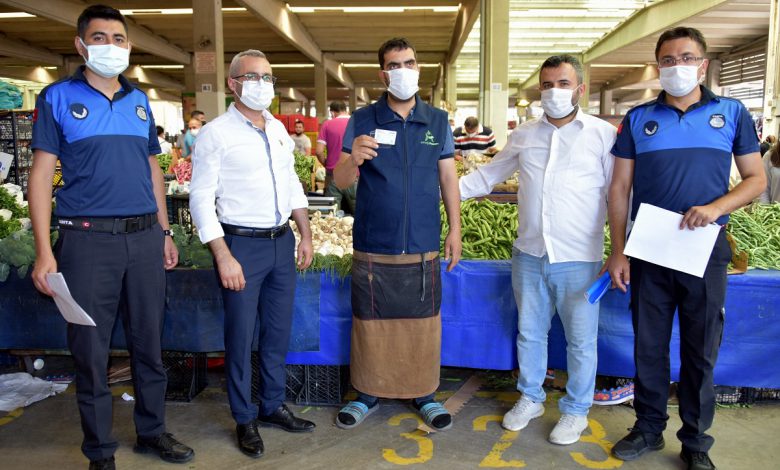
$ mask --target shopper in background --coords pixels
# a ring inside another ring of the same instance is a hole
[[[190,114],[190,118],[192,119],[196,119],[200,120],[203,125],[205,125],[207,121],[206,120],[206,116],[204,112],[199,110],[193,110]]]
[[[464,122],[463,128],[457,128],[454,132],[455,155],[463,157],[473,154],[495,153],[497,151],[496,147],[496,139],[492,129],[480,125],[478,119],[472,116],[467,118]]]
[[[165,396],[167,379],[160,355],[165,297],[165,270],[176,266],[179,256],[168,229],[163,177],[155,156],[161,152],[147,95],[120,74],[127,68],[130,49],[125,19],[117,9],[101,5],[86,7],[77,20],[76,51],[87,60],[72,76],[45,87],[37,99],[33,133],[34,163],[29,182],[28,198],[36,246],[36,260],[32,276],[36,289],[47,295],[53,295],[46,274],[61,272],[75,301],[94,319],[95,327],[68,323],[68,343],[76,369],[76,393],[83,432],[82,451],[90,461],[89,469],[114,469],[117,440],[111,435],[113,398],[106,380],[111,333],[120,310],[133,372],[135,426],[137,435],[136,452],[155,452],[166,461],[180,463],[190,461],[195,453],[165,430]],[[61,163],[65,186],[57,192],[56,215],[61,230],[53,252],[50,242],[52,180],[58,158]]]
[[[767,135],[760,145],[760,153],[762,156],[766,154],[777,140],[775,136],[771,135]]]
[[[359,397],[342,408],[336,419],[337,426],[347,429],[358,425],[378,407],[378,397],[411,399],[427,425],[438,430],[450,429],[452,420],[448,411],[433,399],[439,384],[441,325],[440,313],[441,289],[439,257],[440,235],[439,194],[444,203],[450,228],[445,241],[445,257],[450,260],[449,271],[459,262],[461,251],[459,198],[453,154],[454,148],[446,112],[427,105],[417,94],[419,71],[414,48],[405,38],[395,38],[384,43],[379,50],[380,79],[389,89],[378,101],[355,112],[346,128],[340,160],[334,171],[334,180],[338,187],[345,188],[353,184],[360,169],[353,236],[354,250],[352,270],[352,326],[350,376]]]
[[[306,155],[310,155],[312,147],[311,141],[308,136],[304,134],[304,123],[300,120],[296,120],[294,124],[294,132],[291,136],[295,146],[294,150],[299,153],[302,153]]]
[[[182,158],[190,160],[195,145],[196,139],[203,125],[203,121],[194,117],[188,121],[186,134],[184,140],[184,145],[182,149]]]
[[[540,68],[541,103],[545,113],[541,118],[523,124],[511,134],[507,146],[488,163],[460,180],[461,199],[488,195],[495,185],[502,182],[519,170],[518,211],[519,222],[518,237],[514,243],[512,262],[512,283],[518,311],[517,355],[520,369],[517,386],[522,395],[512,409],[505,414],[502,425],[508,430],[518,431],[526,427],[531,419],[542,416],[546,397],[543,387],[547,365],[547,341],[552,318],[558,311],[567,340],[568,379],[565,396],[557,402],[562,416],[548,438],[550,442],[562,445],[576,443],[588,425],[587,415],[592,404],[597,364],[597,342],[599,307],[584,300],[583,295],[597,277],[603,254],[603,229],[606,218],[606,197],[614,161],[610,153],[617,132],[611,124],[583,112],[578,105],[580,97],[587,96],[581,63],[569,54],[549,57]],[[475,123],[467,119],[466,126],[472,130]]]
[[[273,99],[275,78],[266,56],[258,50],[247,50],[236,55],[230,64],[228,86],[237,98],[226,113],[211,121],[200,136],[193,156],[194,172],[190,188],[191,213],[201,241],[208,244],[213,254],[225,311],[225,362],[229,403],[236,426],[239,449],[250,457],[260,457],[265,449],[257,428],[258,424],[278,427],[290,432],[305,432],[314,430],[314,423],[295,417],[284,403],[286,377],[285,360],[289,345],[296,282],[295,239],[287,220],[292,216],[302,237],[297,249],[297,267],[304,270],[311,264],[313,253],[308,217],[308,202],[294,169],[293,142],[285,128],[268,110]],[[253,403],[251,354],[256,324],[260,333],[258,344],[260,408]]]
[[[339,188],[333,181],[333,171],[339,160],[342,148],[344,135],[350,115],[348,115],[345,102],[336,100],[329,103],[330,119],[322,123],[317,142],[316,151],[317,158],[326,169],[325,190],[324,195],[334,197],[335,201],[344,212],[350,214],[355,214],[357,180],[344,189]]]
[[[775,203],[780,202],[780,143],[775,143],[765,154],[762,159],[766,176],[766,187],[759,197],[758,201],[762,203]]]
[[[628,260],[624,254],[630,195],[633,189],[631,220],[635,218],[640,204],[647,203],[683,214],[680,230],[695,230],[713,223],[725,225],[730,213],[756,198],[766,185],[760,158],[758,140],[751,116],[738,100],[717,96],[701,84],[707,72],[706,41],[695,28],[677,27],[666,31],[659,37],[655,51],[663,90],[655,100],[631,109],[621,123],[613,152],[616,158],[613,178],[609,193],[609,221],[613,251],[603,269],[609,271],[613,284],[625,292],[630,281],[636,368],[634,405],[637,418],[631,432],[613,447],[612,454],[621,460],[634,460],[649,451],[664,448],[663,432],[668,419],[667,406],[670,379],[669,344],[676,309],[679,317],[681,364],[678,389],[679,409],[682,426],[676,435],[682,443],[681,457],[690,469],[715,469],[708,453],[715,440],[706,433],[713,421],[715,404],[713,373],[723,332],[727,266],[732,255],[723,229],[719,234],[702,279],[638,259]],[[732,155],[743,181],[729,191],[729,176]]]
[[[165,129],[161,126],[156,126],[157,136],[159,145],[161,149],[160,154],[170,154],[172,151],[172,144],[167,141],[165,137]]]

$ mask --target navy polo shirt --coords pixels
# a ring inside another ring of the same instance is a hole
[[[64,185],[56,194],[56,216],[118,217],[155,213],[159,210],[153,192],[149,156],[160,153],[155,124],[146,94],[134,86],[123,76],[118,76],[122,88],[110,100],[86,82],[83,65],[72,76],[51,84],[42,90],[37,100],[34,116],[32,148],[57,155],[61,163]]]
[[[633,197],[631,220],[635,218],[640,204],[644,202],[675,212],[685,212],[692,207],[708,204],[728,193],[732,154],[738,157],[759,151],[759,142],[752,119],[742,103],[737,100],[714,95],[710,90],[702,86],[702,99],[684,112],[664,103],[665,92],[661,92],[656,100],[631,108],[619,127],[616,141],[612,150],[613,156],[634,160]],[[728,221],[728,215],[724,215],[716,221],[722,225]]]
[[[442,159],[454,157],[454,144],[446,112],[432,107],[416,96],[416,104],[412,112],[405,120],[388,106],[386,92],[377,102],[354,112],[345,131],[342,151],[351,153],[354,136],[367,135],[374,136],[378,129],[395,133],[395,145],[380,144],[376,158],[362,163],[356,197],[356,211],[353,232],[353,248],[364,252],[386,254],[420,253],[439,251],[441,223],[439,209],[440,194],[438,162]]]

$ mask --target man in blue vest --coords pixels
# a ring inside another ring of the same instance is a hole
[[[107,383],[107,366],[111,332],[120,310],[131,358],[135,393],[134,418],[137,436],[136,452],[157,452],[164,461],[182,463],[193,459],[193,450],[177,441],[164,427],[164,402],[167,380],[160,355],[165,295],[165,269],[174,268],[179,258],[168,226],[162,173],[155,157],[161,151],[147,96],[120,74],[128,65],[130,48],[125,20],[117,9],[96,4],[85,9],[79,18],[75,48],[87,61],[74,75],[42,89],[36,104],[33,132],[34,165],[30,176],[28,198],[36,246],[36,260],[32,276],[36,288],[44,294],[53,295],[46,275],[61,271],[75,300],[92,318],[97,326],[68,325],[68,342],[76,367],[76,389],[83,433],[82,451],[90,460],[90,469],[114,469],[117,441],[112,435],[112,395]],[[49,237],[53,174],[59,158],[65,184],[57,193],[56,214],[60,229],[57,243],[53,251]]]
[[[378,406],[378,397],[411,399],[427,425],[437,430],[448,429],[452,425],[451,415],[433,398],[439,383],[441,324],[440,316],[441,290],[439,257],[440,235],[439,200],[443,200],[450,228],[445,241],[445,258],[450,260],[448,270],[452,270],[459,260],[461,252],[459,191],[453,158],[454,145],[446,113],[423,102],[417,94],[419,71],[414,48],[405,38],[388,40],[379,50],[380,79],[389,89],[377,102],[353,113],[345,132],[340,160],[333,173],[337,187],[346,188],[354,182],[360,169],[353,234],[351,376],[352,383],[360,396],[342,409],[336,419],[337,426],[346,429],[355,427]]]
[[[655,49],[663,90],[657,99],[629,110],[620,127],[612,153],[616,157],[609,195],[608,213],[613,251],[603,269],[609,271],[613,284],[625,292],[630,281],[633,326],[635,334],[635,407],[637,418],[631,432],[614,446],[611,453],[621,460],[634,460],[649,451],[663,449],[663,433],[668,419],[667,406],[670,376],[669,345],[675,311],[679,314],[681,369],[678,389],[679,409],[682,427],[676,434],[682,443],[681,457],[690,469],[703,470],[716,468],[707,453],[715,440],[706,433],[714,418],[713,372],[723,331],[725,315],[726,269],[732,255],[724,230],[720,232],[702,278],[636,259],[629,261],[624,254],[629,196],[633,187],[632,220],[636,217],[639,205],[645,202],[683,215],[679,229],[692,230],[715,223],[724,227],[731,212],[756,198],[766,185],[754,123],[740,101],[715,95],[701,84],[707,71],[706,42],[698,29],[678,27],[662,33]],[[729,176],[733,156],[743,181],[729,192]]]

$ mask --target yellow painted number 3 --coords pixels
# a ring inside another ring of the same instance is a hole
[[[430,460],[433,456],[433,441],[423,435],[421,431],[414,431],[410,433],[401,433],[400,435],[405,438],[416,442],[418,447],[418,451],[415,457],[403,457],[398,454],[395,449],[387,448],[383,448],[382,453],[384,459],[389,462],[398,465],[407,465],[424,463]],[[399,426],[402,421],[407,420],[414,420],[418,425],[422,423],[421,419],[415,413],[402,413],[393,416],[387,422],[392,426]]]

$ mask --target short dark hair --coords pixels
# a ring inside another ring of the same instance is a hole
[[[337,100],[335,100],[330,103],[329,108],[330,112],[340,113],[345,112],[347,108],[346,109],[346,105],[343,101]]]
[[[197,110],[193,110],[190,114],[190,118],[195,118],[199,116],[204,116],[205,118],[205,114],[203,111]]]
[[[299,119],[296,119],[294,123],[294,125],[295,125],[299,124],[304,125],[303,121]]]
[[[691,27],[680,26],[664,31],[658,39],[655,50],[655,57],[658,61],[658,54],[663,43],[669,41],[682,38],[689,38],[699,44],[702,50],[702,53],[706,53],[707,47],[704,37],[699,30]]]
[[[165,132],[163,127],[158,125],[156,127],[156,131],[158,136],[165,133],[163,132]]]
[[[98,4],[99,5],[92,5],[83,10],[77,21],[77,31],[79,36],[83,39],[90,22],[95,19],[114,20],[122,23],[126,33],[127,31],[127,23],[120,11],[112,7]]]
[[[387,41],[379,48],[378,55],[378,61],[381,69],[384,70],[384,57],[387,52],[393,50],[399,50],[412,49],[416,58],[416,51],[414,47],[406,38],[401,37],[397,37],[391,39]]]
[[[560,55],[554,55],[546,59],[543,63],[540,69],[551,68],[558,68],[564,63],[570,64],[574,68],[578,84],[582,84],[584,80],[584,75],[582,66],[579,60],[574,56],[567,54]]]
[[[467,118],[466,118],[464,122],[464,127],[471,129],[478,127],[479,123],[477,117],[472,116]]]

